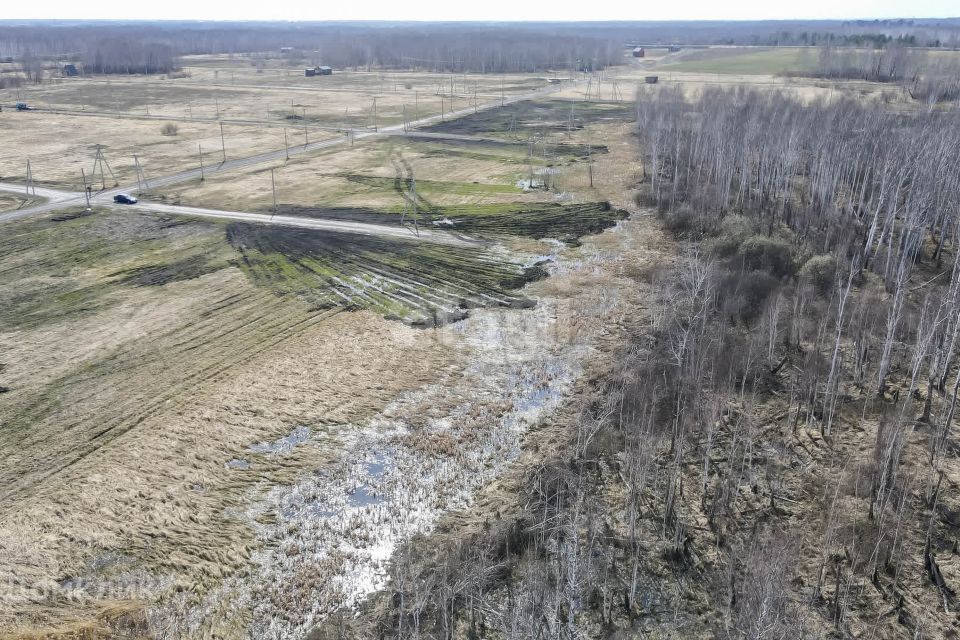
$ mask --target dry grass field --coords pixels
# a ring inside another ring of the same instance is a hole
[[[232,210],[267,211],[271,208],[270,168],[276,169],[278,200],[285,211],[301,215],[362,218],[395,225],[408,182],[397,179],[397,166],[414,168],[422,224],[446,219],[485,242],[463,247],[325,233],[166,216],[125,209],[66,209],[5,223],[0,241],[0,456],[0,575],[10,576],[0,596],[0,637],[101,637],[123,633],[163,637],[211,632],[223,637],[245,637],[246,626],[298,612],[280,591],[253,594],[249,577],[257,574],[265,586],[293,584],[313,599],[362,597],[380,578],[384,562],[360,554],[323,564],[334,578],[353,568],[370,580],[335,596],[296,580],[275,554],[292,539],[275,498],[326,472],[353,477],[338,465],[371,438],[388,448],[396,444],[382,420],[412,419],[427,398],[444,393],[454,413],[497,417],[513,425],[501,445],[512,451],[525,428],[551,412],[568,388],[584,346],[567,353],[579,319],[565,310],[572,274],[595,268],[577,246],[580,237],[609,227],[626,214],[588,186],[589,159],[610,165],[604,138],[629,119],[629,106],[546,100],[441,124],[426,138],[382,137],[147,192],[147,198]],[[228,158],[282,148],[289,101],[306,106],[310,138],[336,134],[318,129],[376,96],[383,122],[400,122],[404,103],[437,110],[450,76],[353,72],[309,80],[287,70],[258,72],[229,60],[198,60],[185,78],[81,80],[27,88],[26,98],[38,111],[0,113],[5,140],[26,154],[0,160],[0,181],[22,182],[27,156],[38,184],[79,191],[81,167],[90,172],[98,143],[121,185],[135,182],[134,153],[150,179],[195,166],[197,144],[215,161],[221,135],[218,122],[183,119],[185,103],[198,114],[219,102]],[[544,79],[518,76],[453,77],[455,101],[492,99],[541,86]],[[443,509],[469,499],[469,492],[447,495],[439,484],[411,534],[429,527]],[[455,472],[466,488],[479,487],[491,474],[491,458],[480,457]],[[411,479],[429,473],[412,452],[397,463]],[[0,209],[9,211],[40,201],[4,191]],[[466,456],[478,456],[484,445],[475,437],[456,444]],[[514,385],[516,409],[507,408],[497,385]],[[515,376],[531,367],[549,377],[519,383]],[[519,289],[546,276],[552,269],[557,279],[536,289]],[[563,369],[546,402],[539,389]],[[347,513],[314,521],[336,528]],[[176,136],[160,132],[175,117]],[[532,338],[549,329],[550,343]],[[533,189],[521,183],[533,171]]]

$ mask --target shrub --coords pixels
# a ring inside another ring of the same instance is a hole
[[[824,295],[829,292],[833,284],[837,266],[837,262],[833,255],[830,254],[814,255],[806,261],[800,270],[800,274],[801,278],[810,283],[820,294]]]
[[[763,270],[777,277],[795,274],[795,266],[792,256],[792,248],[786,241],[761,235],[755,235],[747,238],[740,244],[737,254],[743,261],[745,268],[752,270]]]
[[[165,123],[161,128],[161,134],[165,136],[176,136],[179,130],[177,125],[173,123]]]
[[[753,232],[753,226],[749,219],[742,215],[728,215],[721,221],[719,236],[709,244],[709,250],[720,257],[727,257],[736,253],[740,246]]]
[[[664,215],[664,223],[668,230],[675,235],[680,236],[692,230],[696,224],[696,220],[692,211],[686,208],[682,208],[678,210],[669,212]]]
[[[764,270],[754,270],[752,271],[733,271],[727,272],[720,285],[720,298],[723,302],[723,312],[732,319],[737,318],[746,325],[752,324],[760,315],[765,301],[777,288],[780,280]]]

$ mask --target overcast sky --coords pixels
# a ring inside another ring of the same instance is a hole
[[[349,2],[306,0],[265,1],[235,0],[165,0],[161,1],[99,0],[80,2],[73,0],[44,0],[37,2],[3,0],[0,19],[48,18],[53,19],[163,19],[248,20],[621,20],[766,19],[820,18],[829,19],[911,17],[948,17],[960,15],[960,2],[953,0],[810,0],[803,2],[778,2],[770,0],[675,0],[671,1],[611,0],[540,2],[519,2],[515,0],[365,0]]]

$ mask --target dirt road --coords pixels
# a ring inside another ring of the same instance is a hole
[[[196,207],[179,206],[148,202],[144,202],[134,205],[115,205],[116,208],[125,208],[177,215],[278,225],[337,232],[414,239],[435,243],[455,245],[472,245],[481,243],[464,236],[454,235],[444,231],[437,231],[421,228],[418,233],[412,226],[395,226],[318,218],[300,217],[205,209]]]
[[[0,182],[0,191],[16,192],[28,196],[35,196],[44,198],[51,202],[56,202],[61,203],[66,200],[74,199],[78,194],[81,198],[83,194],[79,194],[52,189],[41,187],[31,187],[28,194],[25,185],[21,184],[9,183]]]
[[[134,205],[118,205],[111,202],[103,202],[108,194],[118,192],[114,191],[97,193],[91,200],[101,206],[124,210],[164,213],[174,215],[288,226],[309,229],[397,238],[406,238],[442,244],[467,246],[480,243],[465,236],[427,229],[417,230],[410,226],[388,225],[304,217],[277,216],[268,214],[217,210],[149,202],[140,202]],[[36,194],[50,199],[48,203],[0,215],[0,222],[51,211],[71,205],[81,206],[84,202],[84,195],[79,193],[37,188]],[[0,183],[0,191],[25,192],[22,185]]]

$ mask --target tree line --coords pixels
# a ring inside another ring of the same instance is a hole
[[[422,69],[447,72],[536,72],[573,69],[602,69],[622,59],[623,47],[605,34],[581,36],[573,27],[550,29],[514,25],[492,26],[482,24],[434,25],[327,25],[309,24],[293,26],[270,24],[209,26],[150,24],[91,24],[68,26],[0,26],[0,51],[8,51],[20,60],[56,59],[81,62],[88,73],[166,73],[178,66],[178,56],[198,54],[247,54],[290,50],[290,60],[318,59],[324,64],[340,68]]]
[[[849,48],[837,47],[829,42],[818,46],[816,63],[811,74],[817,77],[835,79],[849,79],[898,84],[914,99],[933,103],[960,99],[960,61],[942,56],[932,55],[926,51],[910,49],[901,43],[895,43],[877,48]]]

